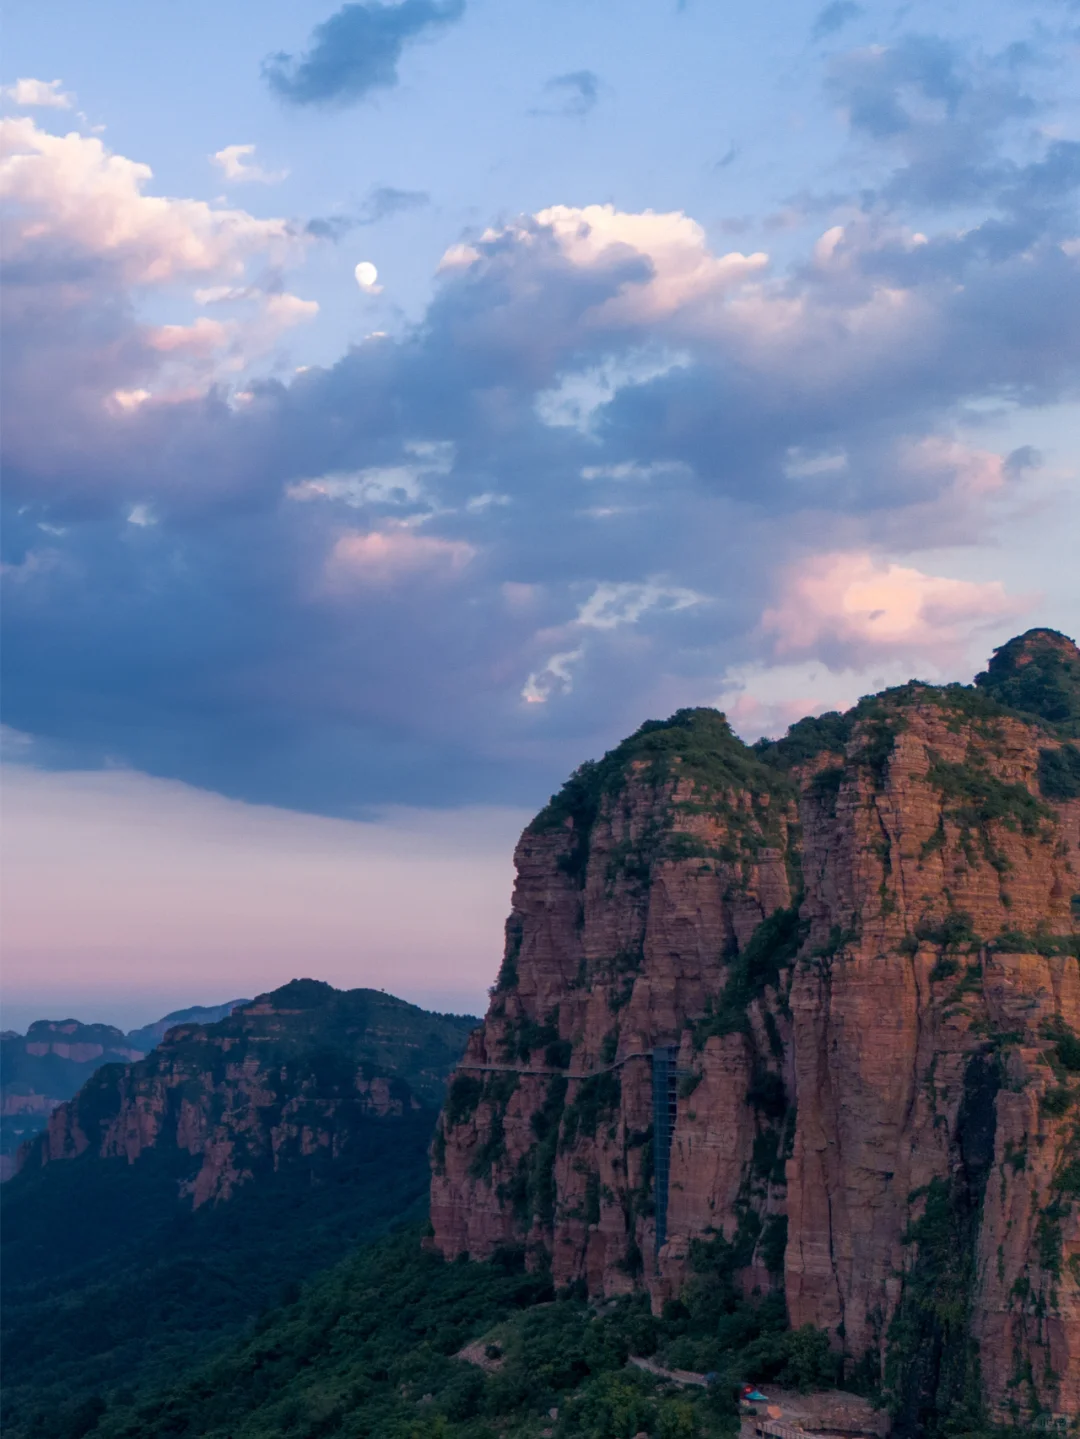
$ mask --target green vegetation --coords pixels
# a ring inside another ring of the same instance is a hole
[[[503,1038],[503,1060],[509,1062],[518,1061],[527,1065],[537,1051],[543,1053],[543,1062],[552,1067],[567,1067],[573,1047],[569,1041],[559,1040],[559,1009],[556,1005],[541,1022],[523,1015],[508,1025]]]
[[[560,1146],[564,1151],[572,1148],[579,1135],[591,1138],[595,1136],[601,1118],[617,1110],[621,1100],[621,1080],[618,1071],[607,1071],[580,1081],[573,1100],[566,1109]]]
[[[496,993],[515,988],[518,982],[517,964],[523,939],[523,921],[520,915],[512,914],[507,921],[506,927],[504,957],[501,963],[496,983]]]
[[[565,827],[570,830],[570,846],[559,862],[560,870],[583,885],[589,854],[589,835],[604,800],[621,794],[633,773],[656,786],[687,778],[701,796],[708,797],[710,811],[723,810],[738,835],[740,846],[753,852],[759,845],[776,842],[780,812],[795,794],[787,778],[734,735],[724,715],[705,707],[678,711],[666,721],[649,721],[600,760],[581,765],[530,825],[536,834]],[[674,845],[672,857],[737,858],[739,850],[723,856],[710,856],[694,839],[659,832],[638,846],[633,858],[638,878],[647,877],[651,851],[667,853],[666,845]],[[747,793],[752,798],[749,812],[727,804],[724,797]]]
[[[188,1371],[210,1351],[249,1329],[253,1316],[272,1307],[314,1274],[337,1262],[343,1250],[378,1236],[404,1216],[424,1216],[429,1179],[426,1149],[435,1112],[426,1109],[403,1120],[369,1120],[350,1159],[343,1157],[320,1179],[308,1169],[291,1168],[244,1187],[230,1201],[192,1211],[177,1204],[178,1186],[191,1169],[186,1153],[151,1151],[130,1167],[124,1158],[102,1160],[87,1156],[16,1177],[0,1189],[3,1209],[2,1322],[4,1369],[3,1432],[15,1439],[83,1432],[53,1424],[99,1392],[141,1394]]]
[[[994,950],[1005,953],[1034,953],[1046,956],[1065,955],[1080,955],[1080,935],[1074,933],[1057,935],[1042,931],[1032,933],[1016,930],[1004,930],[989,945]]]
[[[644,1294],[609,1302],[598,1310],[570,1291],[555,1296],[547,1273],[524,1273],[521,1251],[505,1251],[487,1263],[446,1263],[420,1249],[418,1227],[366,1246],[248,1322],[245,1333],[200,1365],[178,1370],[153,1391],[135,1391],[128,1380],[103,1381],[92,1390],[53,1395],[35,1410],[9,1410],[6,1433],[44,1439],[303,1439],[535,1439],[544,1428],[559,1439],[627,1439],[643,1430],[657,1439],[720,1439],[738,1428],[736,1393],[742,1382],[781,1383],[804,1388],[837,1382],[839,1365],[824,1334],[809,1328],[789,1330],[781,1295],[748,1302],[735,1282],[734,1251],[721,1240],[697,1246],[698,1271],[682,1300],[668,1304],[662,1317],[652,1317]],[[718,1376],[709,1391],[680,1388],[627,1365],[630,1354],[653,1356],[664,1366],[695,1368]],[[457,1357],[470,1342],[487,1367]]]
[[[91,1407],[70,1423],[89,1425],[98,1387],[143,1391],[200,1362],[204,1354],[245,1330],[253,1315],[278,1303],[283,1293],[339,1259],[343,1249],[376,1237],[405,1216],[422,1215],[430,1178],[427,1151],[446,1080],[475,1021],[432,1014],[378,991],[341,992],[315,981],[295,981],[214,1025],[190,1025],[133,1066],[110,1064],[97,1071],[72,1102],[76,1123],[91,1145],[80,1157],[42,1164],[39,1145],[26,1168],[1,1189],[5,1428],[11,1434],[38,1434],[73,1399]],[[224,1158],[239,1181],[232,1195],[192,1210],[192,1184],[204,1161],[183,1146],[177,1121],[184,1101],[210,1125],[223,1124]],[[158,1103],[158,1138],[134,1160],[100,1157],[95,1140],[120,1112],[122,1096]],[[362,1084],[381,1077],[402,1111],[381,1117],[371,1111]],[[480,1101],[475,1079],[463,1075],[452,1100],[460,1114]],[[325,1142],[306,1147],[299,1138],[307,1126]],[[271,1150],[274,1129],[287,1142]]]
[[[1065,801],[1080,797],[1080,748],[1073,744],[1065,743],[1056,749],[1044,748],[1040,750],[1038,768],[1040,791],[1048,800]]]
[[[815,801],[822,806],[830,817],[835,816],[839,792],[845,775],[845,768],[841,765],[831,765],[824,768],[816,773],[809,787],[809,792]]]
[[[819,716],[806,717],[791,726],[785,737],[777,741],[758,740],[752,748],[767,762],[782,770],[788,770],[808,762],[825,751],[844,755],[854,725],[855,711],[844,714],[832,711]]]
[[[1074,643],[1061,633],[1047,629],[1032,629],[996,649],[986,672],[976,675],[975,686],[1005,706],[1037,717],[1057,729],[1060,734],[1076,735],[1080,730],[1080,661]]]
[[[510,1202],[519,1226],[527,1232],[535,1216],[543,1226],[550,1226],[554,1221],[556,1196],[554,1166],[567,1089],[567,1081],[561,1074],[550,1078],[544,1104],[532,1115],[530,1123],[535,1142],[529,1151],[520,1157],[515,1175],[509,1185],[499,1187],[500,1202]]]
[[[940,945],[943,951],[955,951],[979,945],[982,941],[974,929],[972,918],[967,911],[950,910],[939,923],[929,919],[920,920],[904,947],[913,954],[921,943]]]
[[[982,755],[975,751],[964,764],[949,763],[933,755],[928,778],[953,805],[947,813],[963,830],[977,830],[984,836],[990,824],[999,823],[1012,832],[1020,832],[1029,837],[1039,834],[1043,821],[1052,817],[1046,806],[1040,803],[1022,783],[1007,783],[988,773]]]
[[[994,1154],[996,1099],[1002,1076],[995,1056],[975,1054],[968,1062],[956,1130],[963,1165],[952,1179],[934,1178],[928,1186],[909,1195],[909,1204],[922,1206],[903,1237],[911,1257],[903,1272],[903,1291],[887,1335],[885,1391],[898,1432],[931,1439],[954,1434],[989,1434],[983,1411],[977,1348],[969,1329],[977,1277],[976,1249],[983,1199]]]
[[[1067,1086],[1057,1086],[1046,1091],[1043,1095],[1040,1102],[1040,1110],[1042,1114],[1051,1117],[1059,1117],[1067,1113],[1072,1106],[1075,1096]]]
[[[965,763],[946,762],[932,752],[928,779],[940,791],[944,800],[943,816],[959,826],[961,846],[970,865],[975,863],[979,852],[1002,876],[1011,868],[1008,859],[995,845],[994,826],[1029,837],[1043,837],[1045,821],[1053,818],[1052,812],[1021,783],[1008,783],[987,772],[984,753],[972,747]]]
[[[778,909],[758,926],[744,949],[730,957],[728,977],[723,992],[715,1002],[710,998],[706,1004],[706,1014],[694,1026],[694,1046],[700,1050],[709,1036],[746,1031],[749,1026],[748,1007],[752,1001],[763,996],[767,987],[778,987],[781,970],[792,965],[809,928],[799,917],[798,904],[789,909]]]
[[[444,1111],[444,1123],[447,1128],[452,1128],[470,1119],[479,1104],[483,1095],[483,1083],[480,1078],[467,1072],[457,1073],[450,1084]]]

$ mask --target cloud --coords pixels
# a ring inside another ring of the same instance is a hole
[[[75,94],[61,90],[62,81],[58,79],[47,81],[30,78],[22,78],[9,85],[0,88],[3,97],[16,106],[22,108],[43,108],[72,109],[76,99]]]
[[[206,386],[222,376],[239,374],[251,361],[274,347],[285,330],[312,317],[318,306],[288,292],[280,280],[281,267],[302,255],[304,245],[284,219],[258,219],[242,210],[150,194],[151,168],[108,150],[98,138],[74,133],[56,136],[38,128],[30,117],[0,120],[0,197],[4,198],[4,325],[9,361],[4,370],[7,457],[44,483],[69,473],[75,460],[91,486],[114,465],[122,485],[132,422],[155,404],[206,395]],[[155,291],[175,294],[175,286],[191,286],[189,307],[213,307],[219,314],[189,318],[178,324],[152,324],[133,317],[137,298]],[[47,396],[54,416],[62,406],[65,421],[42,428],[36,408]],[[256,259],[265,266],[260,284],[248,283],[247,266]]]
[[[388,186],[378,186],[371,189],[358,211],[356,223],[360,225],[371,225],[398,213],[426,206],[430,203],[430,197],[426,192],[403,190]]]
[[[58,137],[38,128],[31,118],[0,119],[4,158],[0,165],[0,193],[11,207],[6,246],[8,263],[24,264],[32,256],[44,280],[77,275],[87,262],[109,267],[121,282],[132,285],[161,284],[189,276],[242,274],[247,257],[261,250],[281,254],[294,243],[285,220],[262,220],[236,209],[215,209],[201,201],[160,197],[144,193],[153,176],[150,167],[109,151],[98,138],[73,133]]]
[[[855,137],[886,148],[900,163],[873,187],[882,201],[950,209],[989,202],[1023,214],[1074,191],[1080,181],[1080,166],[1071,141],[1051,143],[1040,160],[1017,158],[1031,148],[1032,133],[1023,133],[1039,112],[1040,104],[1025,82],[1030,66],[1017,62],[1012,46],[999,54],[974,53],[941,36],[908,34],[885,46],[873,45],[835,56],[827,68],[827,90],[843,111]],[[1016,235],[1021,247],[1030,233]]]
[[[344,533],[334,544],[326,565],[326,583],[332,589],[339,592],[354,584],[389,585],[405,575],[426,573],[445,578],[458,574],[475,556],[476,550],[466,542],[449,540],[417,533],[403,525],[381,531]]]
[[[404,190],[389,186],[373,186],[355,213],[312,218],[305,227],[308,234],[336,242],[355,227],[372,225],[398,214],[427,206],[431,200],[427,192]]]
[[[347,4],[313,30],[309,48],[300,59],[280,52],[265,60],[262,73],[273,92],[285,101],[298,105],[347,104],[361,100],[378,88],[392,88],[398,84],[398,64],[405,46],[462,18],[465,0],[406,0],[390,5],[370,1]]]
[[[599,98],[600,84],[599,78],[593,71],[585,69],[562,74],[551,78],[544,84],[544,93],[550,97],[550,104],[530,111],[533,115],[558,115],[583,118],[595,107]]]
[[[868,180],[827,209],[815,235],[785,239],[792,261],[723,250],[693,215],[557,204],[468,232],[446,253],[421,316],[354,344],[333,363],[295,370],[270,329],[310,313],[293,273],[308,245],[293,225],[153,194],[149,170],[78,137],[24,137],[5,179],[13,195],[5,281],[5,700],[8,720],[62,764],[124,763],[258,801],[344,814],[377,803],[535,802],[571,765],[651,716],[727,693],[779,715],[786,698],[746,669],[767,659],[797,689],[810,663],[850,684],[931,668],[950,678],[972,673],[968,647],[1004,640],[1025,605],[964,554],[1031,499],[1025,416],[1080,392],[1080,248],[1068,205],[1072,157],[1008,99],[994,111],[994,86],[1009,70],[954,48],[937,65],[926,48],[927,81],[875,70],[898,124],[859,121],[849,133]],[[958,216],[911,178],[938,152],[989,177]],[[970,438],[989,410],[1009,412],[1009,445]],[[983,103],[1003,118],[976,153],[974,117]]]
[[[284,180],[289,173],[287,169],[272,172],[265,170],[252,160],[256,147],[252,144],[227,146],[211,155],[211,160],[221,168],[226,179],[238,183],[248,182],[273,184]]]
[[[706,602],[707,597],[685,588],[650,581],[645,583],[600,583],[579,608],[576,619],[562,630],[563,635],[582,631],[613,631],[623,626],[634,626],[647,612],[672,613]],[[569,695],[573,689],[573,667],[585,659],[588,647],[582,642],[572,649],[550,655],[540,668],[530,673],[520,694],[527,704],[543,704],[554,694]]]
[[[775,637],[775,652],[780,656],[812,652],[863,664],[891,654],[930,657],[942,664],[962,653],[974,629],[1017,620],[1032,606],[1032,597],[1009,597],[1000,582],[979,583],[931,575],[858,552],[818,555],[801,563],[786,577],[782,599],[762,615],[762,629]]]
[[[706,597],[686,588],[649,582],[644,584],[635,583],[601,584],[581,607],[578,614],[577,623],[585,628],[609,630],[624,624],[635,624],[648,610],[657,609],[674,612],[702,603]]]
[[[553,264],[590,279],[598,299],[577,322],[598,332],[629,330],[662,321],[678,321],[662,332],[687,336],[708,323],[711,308],[768,265],[765,253],[712,255],[702,226],[681,212],[623,212],[608,204],[579,207],[554,205],[497,230],[487,230],[476,244],[453,247],[442,259],[443,272],[471,269],[476,279],[494,268],[504,269],[509,246],[521,252],[531,251],[541,269]]]
[[[819,11],[811,30],[811,37],[815,42],[831,37],[847,24],[864,13],[864,7],[851,0],[832,0]]]

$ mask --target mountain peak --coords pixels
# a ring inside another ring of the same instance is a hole
[[[975,684],[1002,704],[1033,714],[1056,726],[1080,730],[1080,650],[1071,638],[1056,630],[1039,627],[1013,638],[995,650],[986,670],[975,677]]]

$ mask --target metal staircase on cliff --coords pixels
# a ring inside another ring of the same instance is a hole
[[[678,1080],[688,1072],[677,1067],[678,1044],[657,1045],[651,1050],[633,1051],[607,1065],[584,1071],[578,1071],[556,1067],[489,1063],[461,1062],[458,1070],[536,1075],[558,1075],[570,1080],[587,1080],[619,1069],[634,1060],[650,1059],[652,1075],[653,1151],[654,1181],[655,1251],[658,1255],[667,1238],[667,1216],[670,1174],[670,1153],[677,1112]]]

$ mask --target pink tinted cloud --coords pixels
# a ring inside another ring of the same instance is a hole
[[[280,258],[303,247],[284,219],[259,219],[240,209],[216,209],[201,201],[148,195],[144,192],[153,175],[150,167],[109,151],[98,138],[73,132],[60,136],[48,133],[27,116],[0,120],[3,160],[0,164],[0,192],[9,206],[7,244],[10,258],[36,255],[44,247],[61,247],[68,253],[92,256],[116,266],[126,284],[158,285],[186,275],[241,275],[248,256],[268,249]]]
[[[365,533],[350,531],[340,536],[333,547],[326,565],[325,578],[328,589],[338,591],[357,585],[388,585],[405,576],[423,573],[442,578],[451,578],[463,571],[477,553],[469,543],[419,534],[409,527],[398,526]]]
[[[920,655],[944,665],[965,649],[973,630],[1025,613],[1034,601],[1032,596],[1010,596],[999,581],[976,582],[926,574],[919,570],[877,558],[869,552],[837,552],[810,557],[787,574],[779,602],[762,614],[762,629],[773,636],[776,655],[806,654],[825,648],[857,663],[892,655]]]

